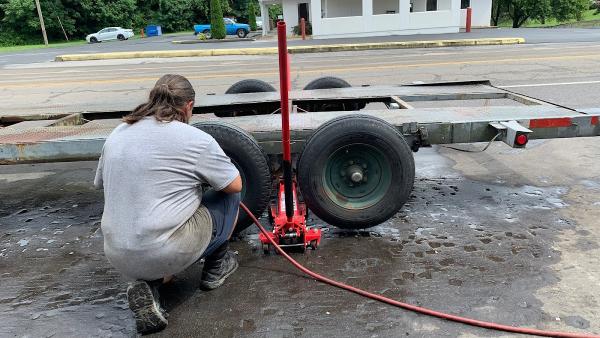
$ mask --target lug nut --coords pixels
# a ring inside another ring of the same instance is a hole
[[[363,180],[363,175],[359,172],[354,172],[353,174],[352,172],[351,179],[352,181],[357,183]]]

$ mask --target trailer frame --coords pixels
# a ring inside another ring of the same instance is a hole
[[[370,86],[329,89],[290,91],[290,100],[294,107],[307,103],[337,103],[344,102],[364,104],[383,103],[384,109],[364,109],[360,113],[381,118],[398,128],[414,151],[423,146],[442,144],[488,142],[501,132],[505,135],[499,139],[512,146],[516,146],[513,140],[506,137],[511,129],[498,128],[499,124],[520,126],[529,139],[545,139],[600,136],[600,107],[581,110],[567,107],[512,92],[492,85],[487,81],[452,82],[391,86]],[[135,107],[115,103],[101,110],[73,109],[62,109],[58,107],[44,113],[33,110],[28,112],[0,112],[0,121],[7,126],[0,129],[0,164],[93,160],[99,157],[105,140],[113,129],[121,123],[120,118]],[[255,109],[267,110],[277,114],[280,98],[277,92],[243,94],[205,95],[196,102],[192,123],[218,119],[235,125],[249,132],[259,143],[268,155],[281,155],[281,120],[278,114],[225,117],[217,117],[215,113],[233,113]],[[331,112],[303,112],[295,108],[290,116],[292,152],[297,154],[310,134],[322,124],[338,116],[357,113],[357,111]],[[418,107],[424,103],[442,104],[446,106]]]

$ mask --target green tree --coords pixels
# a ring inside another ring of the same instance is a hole
[[[179,0],[177,1],[162,1],[161,6],[156,16],[156,22],[166,31],[175,31],[188,30],[192,28],[191,22],[193,21],[194,15],[192,10],[195,0]]]
[[[269,6],[268,10],[270,19],[273,20],[277,20],[277,19],[279,15],[283,15],[283,9],[281,4],[277,4]]]
[[[226,36],[226,31],[223,18],[223,12],[220,0],[211,0],[210,14],[211,30],[211,39],[224,39]]]
[[[505,19],[507,15],[507,11],[506,7],[509,3],[505,0],[493,0],[492,5],[492,9],[491,22],[492,26],[498,26],[501,20]]]
[[[583,15],[584,11],[588,9],[590,5],[590,0],[552,0],[552,6],[553,16],[559,21],[565,21],[573,19],[581,20]]]
[[[546,18],[548,13],[551,11],[550,5],[551,6],[550,0],[508,0],[508,5],[507,7],[509,16],[512,20],[512,24],[513,28],[517,28],[523,25],[528,19],[533,18]]]
[[[41,29],[34,0],[9,0],[0,5],[0,8],[3,13],[1,33],[10,34],[21,37],[22,40],[37,40],[40,36]],[[64,40],[64,35],[60,26],[61,22],[68,35],[74,35],[78,33],[76,21],[71,12],[61,1],[45,1],[41,0],[40,4],[44,13],[44,19],[46,28],[49,38]]]
[[[496,25],[504,18],[510,18],[513,28],[521,27],[527,20],[534,19],[543,22],[547,19],[552,18],[562,21],[573,19],[581,19],[584,11],[589,7],[589,0],[494,0],[492,10],[492,23]]]
[[[253,31],[256,31],[257,29],[256,16],[256,12],[253,1],[252,3],[251,1],[248,6],[248,24],[250,25],[250,29]]]
[[[253,0],[222,0],[223,11],[226,15],[231,16],[238,18],[240,22],[247,22],[247,15],[249,3]]]

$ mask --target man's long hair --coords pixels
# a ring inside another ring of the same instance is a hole
[[[189,122],[187,117],[183,109],[188,102],[195,100],[195,92],[190,82],[184,77],[180,75],[168,74],[161,77],[156,83],[150,93],[148,102],[140,105],[131,113],[123,118],[123,121],[129,124],[133,124],[148,116],[153,116],[159,121],[165,122],[178,121],[185,123]]]

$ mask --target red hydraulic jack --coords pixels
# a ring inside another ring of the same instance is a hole
[[[299,198],[293,173],[291,159],[290,130],[289,121],[290,107],[291,103],[289,99],[290,79],[290,69],[286,36],[286,23],[281,21],[277,23],[278,39],[279,63],[281,98],[282,135],[283,155],[283,176],[279,181],[277,198],[271,207],[271,218],[273,222],[273,232],[267,235],[282,247],[295,247],[304,251],[308,246],[315,250],[321,241],[321,229],[307,228],[306,223],[306,206]],[[264,251],[268,252],[271,244],[269,238],[261,232],[259,236]]]

